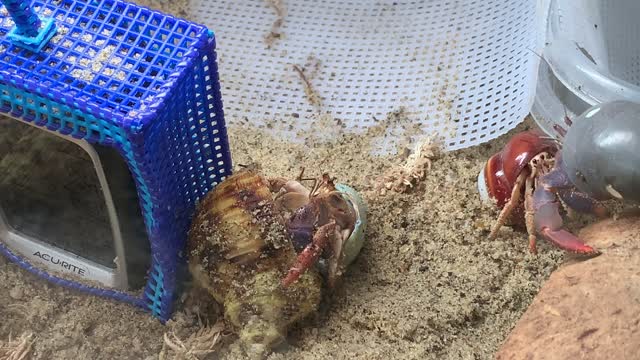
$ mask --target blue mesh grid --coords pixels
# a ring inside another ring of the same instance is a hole
[[[115,291],[97,289],[51,276],[21,260],[7,248],[0,246],[0,251],[29,270],[62,285],[126,301],[143,307],[164,321],[170,318],[177,285],[177,271],[185,260],[182,253],[195,204],[214,186],[231,173],[231,162],[223,114],[216,59],[214,34],[205,27],[126,2],[111,0],[91,1],[71,0],[33,1],[32,6],[41,18],[53,18],[56,23],[56,35],[37,53],[15,44],[6,36],[14,26],[13,21],[4,8],[0,12],[0,112],[76,138],[115,147],[126,160],[135,180],[151,246],[152,260],[148,283],[140,300]]]

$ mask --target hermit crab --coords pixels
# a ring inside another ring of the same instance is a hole
[[[301,184],[303,171],[296,180],[287,180],[283,178],[271,179],[271,189],[280,189],[275,198],[276,207],[285,215],[293,245],[299,255],[295,263],[289,270],[287,275],[282,281],[283,286],[288,286],[294,282],[308,269],[322,257],[326,259],[325,269],[329,286],[334,287],[337,278],[343,273],[345,266],[353,261],[363,245],[364,231],[366,220],[364,216],[365,206],[359,195],[350,187],[340,184],[335,184],[328,174],[324,174],[320,179],[308,179],[314,181],[313,186],[309,190]]]
[[[287,331],[290,326],[317,310],[322,297],[323,274],[327,274],[327,286],[333,286],[345,269],[356,257],[362,246],[366,220],[366,207],[358,194],[348,186],[335,183],[327,174],[316,180],[310,189],[304,187],[302,174],[295,180],[265,177],[256,170],[246,169],[232,175],[216,186],[198,206],[188,237],[189,268],[196,284],[204,288],[223,306],[225,319],[237,330],[240,342],[248,355],[260,357],[268,353],[277,345],[285,340]]]
[[[563,200],[566,205],[586,210],[602,211],[601,207],[587,195],[571,187],[560,189],[552,187],[550,181],[566,175],[559,166],[558,146],[552,139],[536,130],[516,134],[501,151],[490,158],[479,175],[478,182],[479,191],[483,200],[490,198],[494,199],[501,211],[497,221],[490,234],[490,238],[495,238],[501,226],[507,223],[522,225],[523,219],[529,236],[529,248],[532,253],[536,253],[536,239],[538,234],[562,249],[580,254],[597,255],[598,251],[582,242],[575,236],[562,228],[563,224],[557,197]]]
[[[500,227],[507,222],[521,224],[523,216],[529,236],[530,251],[536,253],[536,235],[540,235],[562,249],[587,256],[599,255],[599,251],[585,244],[577,237],[564,229],[560,209],[561,203],[570,209],[602,217],[608,213],[601,201],[612,199],[640,200],[640,141],[639,135],[640,105],[623,101],[595,105],[573,121],[568,121],[569,129],[559,133],[563,138],[562,144],[536,130],[524,132],[514,136],[501,151],[490,158],[478,176],[478,186],[481,197],[485,200],[492,198],[502,210],[490,236],[495,237]]]

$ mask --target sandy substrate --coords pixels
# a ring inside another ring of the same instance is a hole
[[[425,179],[407,193],[379,195],[372,191],[371,178],[406,160],[401,157],[373,157],[368,154],[371,144],[377,142],[381,133],[375,129],[361,136],[341,135],[329,143],[307,143],[308,147],[282,142],[257,129],[235,126],[229,130],[235,164],[259,163],[267,175],[295,176],[303,166],[315,172],[326,171],[362,192],[370,207],[370,225],[362,252],[346,276],[344,284],[319,314],[291,332],[289,344],[271,357],[277,359],[361,358],[366,359],[489,359],[529,304],[543,282],[565,255],[541,241],[538,256],[529,255],[525,234],[504,227],[496,241],[487,240],[488,231],[498,212],[480,203],[476,188],[476,177],[487,158],[501,147],[509,134],[482,146],[437,156]],[[157,359],[162,347],[164,333],[171,330],[184,339],[198,328],[197,312],[206,320],[215,321],[205,310],[206,303],[181,302],[173,321],[164,326],[146,314],[128,306],[55,287],[32,276],[0,258],[0,341],[27,333],[34,333],[33,359]],[[217,355],[227,358],[242,358],[234,345],[233,336],[226,336]],[[513,131],[520,131],[531,125],[527,122]]]

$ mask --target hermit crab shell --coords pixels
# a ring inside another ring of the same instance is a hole
[[[268,181],[258,173],[250,171],[241,171],[229,177],[208,194],[199,206],[193,221],[188,239],[189,269],[196,284],[206,289],[218,303],[223,305],[225,319],[237,330],[241,344],[249,356],[261,357],[286,338],[287,330],[291,325],[317,310],[321,297],[322,280],[315,268],[304,273],[298,281],[286,288],[281,287],[281,280],[297,256],[284,225],[283,217],[275,209]]]
[[[367,225],[367,207],[363,199],[355,189],[343,184],[336,184],[336,190],[340,192],[344,198],[348,201],[355,211],[356,215],[356,222],[353,231],[348,239],[344,244],[342,266],[346,267],[354,261],[363,247],[365,234]]]
[[[481,200],[486,202],[493,198],[497,203],[498,208],[502,208],[509,199],[517,178],[523,170],[534,157],[542,152],[547,152],[553,156],[557,150],[557,146],[553,139],[536,130],[532,130],[519,133],[513,136],[501,151],[495,154],[488,160],[483,168],[479,173],[477,185]]]

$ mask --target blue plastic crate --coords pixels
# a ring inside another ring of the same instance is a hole
[[[5,10],[0,15],[0,112],[72,137],[117,148],[126,161],[135,180],[151,246],[152,260],[149,279],[142,297],[137,298],[115,290],[95,288],[51,275],[31,265],[0,244],[0,251],[27,269],[58,284],[132,303],[149,311],[164,321],[170,317],[176,293],[178,270],[186,259],[182,253],[195,204],[214,186],[231,173],[231,162],[223,113],[216,60],[214,34],[205,27],[130,3],[112,0],[92,1],[72,0],[32,1],[33,10],[43,19],[53,18],[57,33],[39,50],[16,46],[8,36],[15,24]]]

